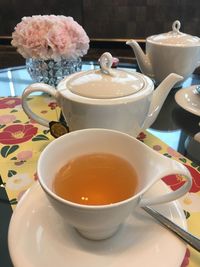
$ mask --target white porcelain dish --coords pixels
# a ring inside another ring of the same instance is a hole
[[[175,94],[175,99],[178,105],[180,105],[182,108],[195,115],[200,116],[200,94],[197,93],[195,89],[196,87],[196,85],[181,89]]]
[[[174,235],[161,226],[142,210],[138,209],[134,215],[129,217],[114,237],[103,241],[90,241],[80,236],[74,229],[67,225],[63,225],[59,217],[52,208],[40,186],[37,182],[23,197],[14,211],[9,228],[9,235],[8,239],[11,258],[15,267],[42,267],[46,266],[51,267],[95,267],[129,267],[133,266],[142,267],[177,267],[181,265],[186,249],[186,245]],[[187,228],[184,213],[177,201],[169,204],[155,206],[157,210],[185,229]],[[149,196],[168,190],[167,186],[162,182],[158,182],[148,193]]]

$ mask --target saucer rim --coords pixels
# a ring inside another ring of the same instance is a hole
[[[189,91],[191,93],[192,89],[193,91],[194,89],[197,85],[192,85],[194,86],[185,87],[187,88],[182,88],[176,92],[175,96],[175,100],[178,105],[185,110],[193,114],[194,115],[199,116],[200,118],[200,109],[191,108],[191,106],[187,104],[187,102],[183,101],[188,105],[183,105],[182,100],[181,102],[180,98],[183,99],[183,97],[185,94],[185,93]]]
[[[40,185],[38,181],[35,184],[29,188],[23,195],[14,211],[10,221],[8,233],[8,245],[9,251],[13,265],[16,267],[38,267],[24,259],[23,254],[20,256],[16,253],[15,252],[15,248],[13,244],[13,231],[15,228],[15,219],[18,215],[18,210],[20,213],[20,209],[24,209],[24,205],[27,197],[29,196],[32,191],[35,192],[38,190],[38,186],[42,190]],[[187,222],[184,213],[183,208],[182,208],[180,203],[176,200],[177,201],[172,201],[172,205],[174,205],[176,209],[176,211],[180,220],[181,226],[183,229],[187,230]],[[172,190],[161,180],[157,182],[161,184],[162,184],[163,190],[166,188],[167,189]],[[186,244],[182,243],[179,245],[186,249]],[[183,253],[182,258],[183,260],[184,255]],[[36,193],[39,194],[43,191]]]

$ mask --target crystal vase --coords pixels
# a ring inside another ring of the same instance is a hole
[[[69,60],[63,59],[59,61],[50,60],[34,59],[30,58],[26,60],[26,66],[27,70],[33,81],[34,82],[42,82],[52,86],[56,88],[56,87],[61,80],[66,76],[81,70],[82,65],[82,61],[80,57],[75,60]],[[59,120],[63,125],[67,127],[67,124],[63,116],[62,112],[61,111]]]
[[[66,76],[73,73],[81,70],[82,63],[81,58],[74,60],[61,59],[60,61],[49,60],[35,59],[30,58],[26,60],[26,66],[27,70],[31,77],[34,83],[35,82],[43,82],[52,86],[56,87],[61,80]]]

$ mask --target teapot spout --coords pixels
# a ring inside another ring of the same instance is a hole
[[[151,63],[148,56],[145,54],[139,45],[135,40],[130,40],[125,43],[128,45],[130,45],[134,52],[136,57],[137,62],[142,73],[152,78],[153,78],[153,71]]]
[[[183,77],[177,74],[173,73],[172,73],[168,75],[156,89],[153,94],[153,96],[150,107],[149,112],[143,126],[143,129],[147,129],[148,128],[153,124],[157,117],[163,105],[166,98],[170,91],[176,83],[184,79],[183,78]]]

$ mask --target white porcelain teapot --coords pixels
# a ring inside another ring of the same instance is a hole
[[[167,75],[173,72],[178,74],[184,77],[184,80],[188,78],[199,65],[200,67],[200,38],[187,34],[180,32],[181,23],[178,20],[173,23],[172,27],[172,31],[169,32],[151,36],[146,39],[146,55],[135,40],[131,40],[126,43],[131,46],[134,51],[137,61],[141,71],[146,75],[154,79],[156,83],[160,83]],[[177,84],[180,85],[180,83]]]
[[[88,128],[103,128],[112,129],[127,133],[133,136],[137,136],[140,131],[149,127],[155,120],[172,86],[183,78],[176,74],[170,74],[160,85],[154,92],[154,85],[151,79],[142,74],[132,71],[111,68],[113,59],[110,53],[104,53],[100,59],[100,69],[96,70],[84,71],[73,74],[64,78],[58,85],[57,90],[49,85],[40,83],[36,83],[29,86],[24,90],[22,97],[22,105],[24,110],[30,118],[49,128],[49,121],[35,114],[28,106],[27,96],[33,92],[40,91],[47,93],[54,97],[61,109],[70,131]]]

